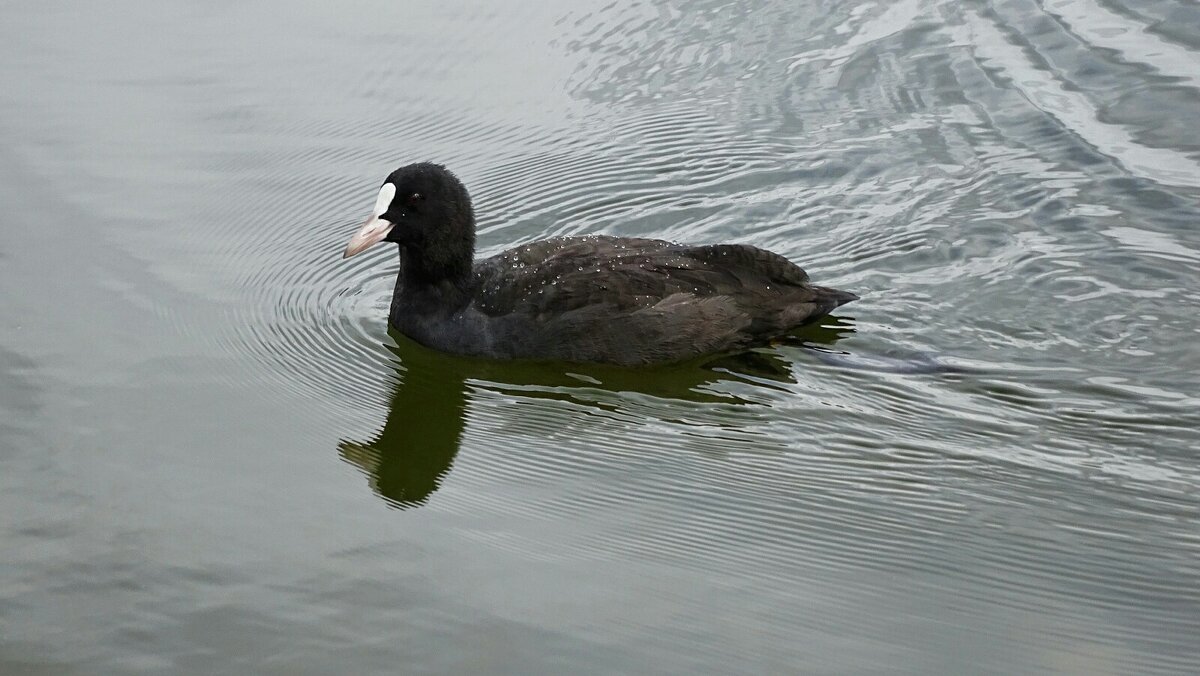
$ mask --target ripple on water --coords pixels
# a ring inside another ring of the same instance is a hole
[[[20,607],[22,619],[0,637],[0,669],[44,656],[58,671],[207,670],[236,662],[282,671],[465,671],[484,662],[503,671],[554,671],[547,657],[586,671],[637,672],[652,663],[680,673],[824,671],[838,673],[1194,673],[1200,661],[1199,359],[1200,142],[1193,129],[1200,86],[1200,6],[1154,0],[641,1],[549,3],[283,3],[129,7],[74,3],[9,3],[0,69],[7,207],[0,270],[14,323],[0,329],[0,446],[5,555],[0,571],[0,613]],[[767,246],[803,264],[818,282],[861,293],[862,300],[777,347],[647,374],[588,367],[496,365],[435,355],[386,332],[396,258],[385,246],[344,262],[339,256],[390,169],[420,159],[446,162],[476,197],[482,255],[550,235],[597,232]]]
[[[1080,13],[1094,3],[1053,3],[1030,20],[1007,9],[904,1],[821,13],[780,52],[781,31],[801,3],[779,3],[750,21],[731,10],[706,16],[634,6],[571,15],[562,44],[578,65],[568,80],[573,98],[556,123],[515,121],[466,104],[435,113],[431,101],[397,101],[394,113],[352,121],[280,120],[226,196],[231,218],[213,221],[241,290],[222,344],[260,357],[270,382],[343,418],[370,416],[371,440],[343,441],[338,450],[391,505],[533,527],[465,528],[475,543],[531,561],[635,563],[700,574],[717,590],[773,590],[762,609],[785,642],[797,627],[849,636],[883,629],[884,613],[1002,633],[999,607],[1017,624],[1046,616],[1057,623],[1019,641],[1076,654],[1079,639],[1146,645],[1186,634],[1197,594],[1177,584],[1196,580],[1193,495],[1200,482],[1189,455],[1200,408],[1175,371],[1193,352],[1194,325],[1181,317],[1199,248],[1182,224],[1195,216],[1195,160],[1185,151],[1146,144],[1144,124],[1111,115],[1107,95],[1080,50],[1145,66],[1194,90],[1185,47],[1152,49],[1127,37],[1142,30],[1126,15]],[[590,369],[510,370],[433,359],[403,344],[392,351],[385,320],[397,262],[385,248],[342,262],[340,254],[382,178],[400,162],[442,160],[465,180],[476,201],[482,255],[546,236],[602,232],[703,242],[738,240],[768,246],[802,263],[820,283],[863,292],[832,338],[804,338],[837,357],[825,359],[793,344],[765,351],[768,365],[737,362],[632,380]],[[395,466],[406,428],[421,429],[419,415],[450,426],[423,451],[419,477]],[[702,46],[727,28],[740,31],[739,49],[706,51]],[[872,613],[813,614],[812,606],[847,607],[870,596]],[[393,73],[385,69],[356,84],[383,98]],[[1042,32],[1026,29],[1038,16],[1062,19]],[[1089,41],[1081,45],[1061,39],[1069,28]],[[1128,659],[1135,668],[1153,662],[1146,652]],[[1112,614],[1097,630],[1088,618]]]

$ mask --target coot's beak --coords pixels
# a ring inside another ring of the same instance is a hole
[[[385,183],[381,188],[375,205],[370,216],[357,233],[353,236],[344,252],[343,259],[348,258],[359,253],[385,238],[394,227],[394,223],[381,217],[387,211],[396,192],[395,186],[391,183]]]
[[[343,258],[348,258],[359,253],[385,238],[395,225],[391,222],[373,215],[351,239],[344,253]]]

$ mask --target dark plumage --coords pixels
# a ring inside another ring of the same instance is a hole
[[[760,344],[821,316],[858,297],[845,291],[810,285],[806,272],[782,256],[744,244],[688,246],[658,240],[596,236],[552,238],[521,246],[473,263],[475,224],[467,189],[444,166],[422,163],[399,168],[386,179],[371,217],[345,250],[347,258],[382,240],[399,244],[400,267],[389,318],[391,325],[420,344],[453,353],[504,359],[542,359],[639,365],[680,361],[706,354],[736,350]]]

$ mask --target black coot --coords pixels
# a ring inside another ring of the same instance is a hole
[[[388,320],[397,330],[426,346],[451,353],[501,359],[540,359],[637,365],[671,362],[754,346],[818,318],[858,297],[845,291],[811,285],[804,270],[779,255],[747,245],[733,244],[690,246],[650,239],[591,236],[554,238],[531,243],[474,262],[475,224],[470,198],[463,184],[440,164],[420,163],[396,169],[383,183],[371,216],[350,242],[343,257],[353,256],[381,240],[398,244],[400,268]]]

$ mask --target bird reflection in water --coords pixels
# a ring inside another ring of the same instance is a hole
[[[792,350],[763,349],[674,366],[642,369],[573,364],[495,362],[451,356],[422,347],[393,331],[397,375],[383,428],[372,440],[362,442],[343,440],[337,448],[342,459],[364,471],[373,490],[392,506],[403,509],[424,505],[449,472],[462,440],[469,393],[482,388],[515,397],[567,400],[601,409],[612,407],[588,395],[599,388],[613,392],[636,392],[661,398],[703,403],[762,405],[719,390],[721,381],[752,382],[759,387],[794,385]],[[830,345],[854,331],[852,319],[828,317],[789,336],[784,343],[828,353]]]

